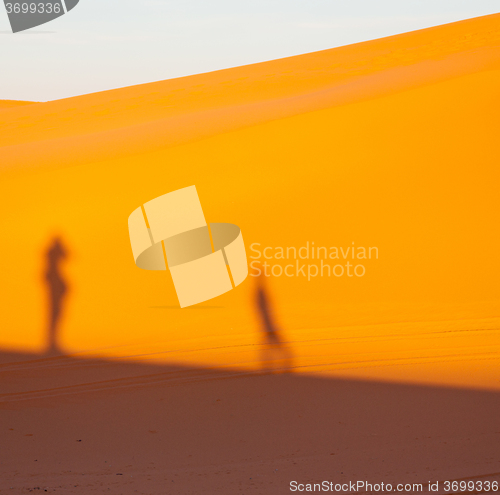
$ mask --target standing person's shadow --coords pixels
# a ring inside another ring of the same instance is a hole
[[[285,342],[283,342],[281,332],[275,321],[265,281],[265,276],[261,274],[257,279],[256,297],[256,301],[262,327],[263,341],[261,355],[262,369],[270,371],[280,371],[287,372],[291,371],[293,358],[291,350]]]
[[[68,287],[61,273],[60,267],[62,262],[68,255],[67,251],[59,237],[54,237],[48,249],[45,254],[46,263],[45,280],[47,285],[48,299],[48,321],[47,336],[48,340],[47,353],[53,355],[61,354],[58,338],[61,317],[64,305],[64,301],[67,295]]]

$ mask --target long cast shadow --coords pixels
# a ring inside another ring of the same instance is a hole
[[[293,367],[293,354],[288,344],[286,344],[283,338],[283,333],[278,323],[265,276],[261,269],[261,274],[256,278],[255,299],[255,303],[256,309],[261,325],[262,346],[261,347],[261,365],[264,370],[276,372],[281,371],[290,372]]]
[[[61,265],[64,260],[68,257],[68,252],[61,238],[57,236],[52,239],[45,254],[46,268],[44,276],[47,289],[48,313],[47,330],[47,353],[51,355],[57,355],[62,353],[60,347],[59,338],[61,319],[64,308],[64,304],[67,298],[68,290],[68,285],[62,274]]]

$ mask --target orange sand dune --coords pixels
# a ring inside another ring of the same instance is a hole
[[[207,220],[231,222],[241,227],[249,256],[251,245],[278,246],[376,246],[379,258],[364,261],[364,277],[275,277],[268,284],[283,336],[293,350],[295,371],[341,377],[499,389],[500,338],[498,198],[498,128],[500,72],[500,15],[493,15],[365,43],[265,63],[6,110],[0,116],[2,279],[0,306],[3,329],[0,346],[41,352],[46,344],[44,256],[52,235],[60,234],[70,254],[64,270],[70,291],[60,336],[62,350],[85,357],[94,356],[254,370],[260,367],[261,347],[252,276],[234,291],[201,305],[180,310],[168,273],[140,271],[134,264],[127,232],[127,216],[142,203],[169,191],[196,184]],[[285,266],[288,260],[273,260],[273,264]]]
[[[25,101],[15,100],[0,100],[0,110],[13,108],[17,108],[21,106],[30,105],[38,102]]]
[[[497,49],[500,45],[499,14],[483,17],[372,41],[269,62],[54,101],[29,109],[19,109],[1,117],[0,124],[0,145],[4,146],[2,166],[56,164],[71,165],[113,157],[125,157],[131,153],[140,153],[211,136],[246,126],[381,96],[467,74],[500,68]]]

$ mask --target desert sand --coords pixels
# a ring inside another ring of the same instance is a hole
[[[16,107],[33,104],[37,102],[26,101],[16,100],[0,100],[0,110],[3,109],[11,108]]]
[[[294,480],[304,483],[322,482],[421,483],[450,480],[498,480],[498,441],[500,396],[495,392],[325,378],[294,374],[267,374],[117,362],[59,357],[42,359],[27,355],[2,355],[2,386],[10,391],[2,395],[1,493],[49,492],[64,493],[183,494],[214,493],[289,493],[289,482]]]
[[[22,105],[0,101],[0,215],[2,284],[0,288],[0,492],[53,491],[67,493],[289,493],[289,482],[354,481],[422,483],[455,479],[499,480],[500,322],[500,238],[498,233],[500,38],[500,15],[492,15],[396,36],[269,62],[54,101]],[[281,336],[294,357],[278,374],[265,369],[261,360],[263,347],[253,278],[214,300],[180,310],[169,273],[142,271],[134,265],[127,230],[128,214],[152,198],[195,183],[208,222],[232,222],[241,227],[249,258],[252,246],[377,246],[378,259],[362,260],[367,271],[363,277],[271,277],[267,285]],[[46,266],[48,248],[58,235],[68,255],[60,264],[68,289],[54,348],[48,350]]]

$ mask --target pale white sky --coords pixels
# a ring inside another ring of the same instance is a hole
[[[325,49],[497,12],[500,8],[499,0],[252,0],[245,2],[237,0],[81,0],[74,10],[52,22],[22,33],[12,34],[3,2],[0,3],[0,99],[49,100],[242,65]]]

